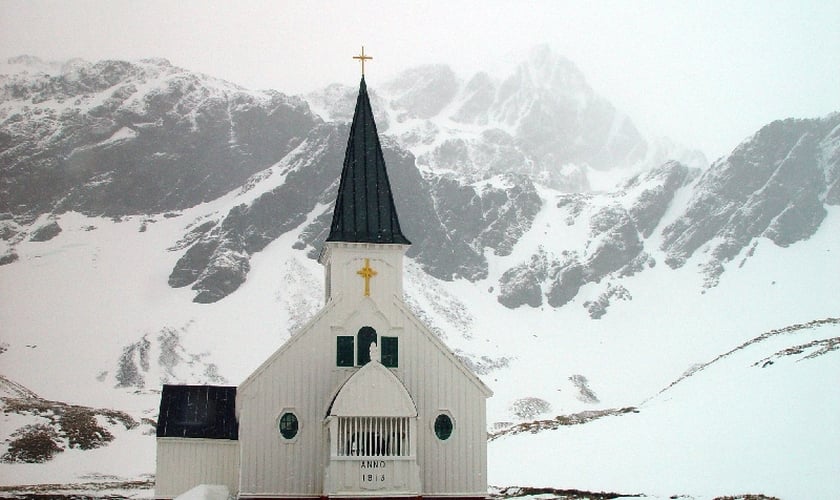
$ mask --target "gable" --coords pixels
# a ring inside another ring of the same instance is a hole
[[[433,333],[408,309],[406,304],[402,299],[395,297],[395,302],[400,312],[406,316],[414,325],[421,334],[459,371],[488,398],[493,395],[492,390],[466,366],[466,364],[461,360]]]
[[[256,381],[256,379],[281,357],[289,348],[307,335],[327,316],[332,312],[338,300],[330,300],[326,305],[297,332],[288,339],[243,381],[239,384],[238,389],[240,393],[244,392],[248,387]]]

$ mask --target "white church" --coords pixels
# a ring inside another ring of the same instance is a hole
[[[164,385],[157,430],[156,498],[171,499],[198,485],[224,485],[239,498],[483,498],[487,496],[487,453],[486,400],[492,393],[408,308],[403,298],[403,260],[410,243],[401,231],[365,83],[363,71],[330,230],[319,259],[325,270],[326,303],[319,313],[237,387]]]

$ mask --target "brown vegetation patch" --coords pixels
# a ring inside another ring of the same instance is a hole
[[[43,424],[35,424],[21,427],[11,435],[7,452],[2,457],[2,462],[41,463],[50,460],[56,454],[64,450],[58,443],[60,439],[59,435],[51,426]]]
[[[767,496],[762,494],[744,494],[746,495],[729,496],[717,497],[712,500],[781,500],[776,497]]]
[[[525,432],[536,433],[545,430],[554,430],[562,426],[576,425],[581,424],[607,416],[617,416],[629,413],[638,413],[637,407],[627,407],[616,409],[593,410],[567,415],[561,415],[549,420],[537,420],[530,422],[521,423],[489,435],[487,440],[491,441],[499,437],[507,435],[513,435]]]
[[[47,421],[40,424],[21,427],[10,436],[8,451],[0,457],[0,461],[11,462],[41,463],[49,460],[67,447],[85,450],[97,448],[105,445],[114,439],[113,434],[100,422],[101,418],[109,425],[121,425],[128,430],[135,428],[140,424],[125,412],[109,409],[99,409],[47,400],[35,396],[15,398],[5,397],[0,399],[4,413],[15,413],[43,418]]]
[[[144,478],[146,479],[126,480],[94,481],[78,483],[54,484],[43,484],[12,486],[0,486],[0,498],[21,499],[58,500],[96,499],[100,500],[134,498],[138,497],[138,490],[151,490],[154,486],[154,478]],[[147,496],[141,493],[141,497]]]
[[[553,495],[550,499],[559,500],[607,500],[619,498],[636,497],[644,496],[639,494],[622,494],[611,492],[592,492],[573,489],[540,488],[534,487],[520,487],[514,486],[512,487],[498,488],[491,494],[491,498],[515,498],[536,495]]]

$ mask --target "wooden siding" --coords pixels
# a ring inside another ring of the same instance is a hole
[[[232,494],[238,492],[239,476],[239,447],[237,441],[217,439],[179,438],[157,438],[157,457],[155,487],[155,498],[173,498],[201,484],[217,484],[226,485]]]
[[[242,468],[240,488],[241,496],[318,496],[323,493],[325,474],[330,455],[326,417],[329,406],[342,384],[360,368],[336,368],[336,335],[355,335],[362,326],[373,326],[379,336],[397,337],[400,345],[398,367],[391,370],[402,382],[417,407],[416,450],[423,495],[456,496],[485,496],[487,490],[486,465],[486,398],[492,393],[405,306],[402,300],[402,246],[395,245],[389,249],[384,246],[341,244],[332,246],[325,254],[331,281],[331,300],[318,316],[285,344],[239,387],[237,393]],[[300,429],[294,439],[287,440],[280,436],[277,426],[278,416],[287,411],[294,412],[300,421]],[[449,439],[441,441],[434,435],[433,422],[442,411],[454,420],[454,431]],[[363,297],[363,280],[354,274],[366,257],[379,274],[371,280],[371,296]]]
[[[400,308],[406,323],[405,329],[416,333],[406,336],[403,349],[413,352],[414,356],[406,356],[404,382],[418,409],[419,419],[417,438],[417,453],[424,495],[485,495],[487,490],[486,437],[486,388],[465,374],[463,366],[445,346],[409,312]],[[446,441],[438,440],[433,427],[436,417],[442,413],[449,415],[455,424],[452,434]]]

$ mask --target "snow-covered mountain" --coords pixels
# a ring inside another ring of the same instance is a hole
[[[413,309],[496,393],[487,405],[491,432],[503,432],[490,443],[492,484],[700,496],[753,492],[793,498],[827,498],[840,488],[837,455],[840,394],[832,381],[839,377],[836,277],[840,275],[840,112],[823,118],[773,121],[713,165],[688,150],[641,137],[632,122],[591,90],[572,63],[541,46],[501,77],[482,73],[463,81],[444,65],[415,68],[382,85],[369,84],[403,231],[413,243],[407,264],[406,296]],[[238,383],[322,306],[324,273],[313,259],[326,236],[357,88],[335,85],[304,97],[252,91],[159,61],[48,64],[28,57],[8,61],[0,78],[0,364],[5,457],[25,435],[55,444],[46,464],[0,464],[4,485],[143,478],[154,469],[152,429],[162,382]],[[774,472],[783,466],[810,476],[782,481]],[[89,440],[70,441],[79,420]],[[668,478],[641,473],[639,467],[667,471]],[[721,462],[716,445],[734,457]]]
[[[571,192],[587,191],[601,183],[601,172],[657,164],[669,159],[681,160],[695,167],[705,167],[706,160],[702,153],[685,149],[661,138],[650,142],[640,134],[630,119],[593,91],[575,65],[546,46],[538,46],[531,50],[522,62],[494,76],[482,71],[464,81],[446,65],[431,65],[412,68],[374,90],[373,107],[379,119],[379,130],[393,136],[416,156],[417,165],[425,171],[449,174],[467,183],[481,181],[496,175],[514,173],[525,174],[548,187]],[[348,121],[352,113],[356,88],[334,85],[306,96],[320,115],[330,120]]]
[[[7,63],[19,72],[0,76],[0,117],[2,121],[0,163],[4,178],[0,190],[0,211],[18,215],[71,210],[114,216],[137,213],[154,213],[185,208],[218,197],[245,182],[249,176],[291,151],[320,119],[310,113],[304,101],[275,92],[252,92],[229,83],[172,66],[165,60],[87,62],[76,60],[60,66],[58,72],[46,73],[44,64],[31,58],[16,58]]]

